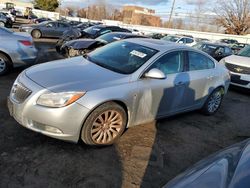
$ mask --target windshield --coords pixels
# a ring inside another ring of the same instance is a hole
[[[101,30],[101,28],[94,26],[87,28],[83,30],[85,32],[89,34],[94,35],[99,31]]]
[[[113,42],[114,41],[121,40],[121,34],[117,34],[110,33],[106,34],[105,34],[97,38],[97,40],[102,42],[106,44],[109,43]]]
[[[157,50],[146,47],[138,44],[125,41],[121,41],[113,43],[112,43],[96,50],[89,54],[87,57],[88,60],[100,66],[118,73],[125,74],[130,74],[134,72],[158,52]]]
[[[161,39],[163,40],[174,42],[177,42],[180,38],[181,37],[173,36],[166,36]]]
[[[250,45],[247,45],[247,46],[240,51],[239,50],[238,56],[241,56],[250,57]]]

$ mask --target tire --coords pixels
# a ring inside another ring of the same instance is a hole
[[[0,76],[1,76],[9,72],[12,66],[12,63],[10,59],[4,54],[0,52]]]
[[[32,36],[32,37],[37,39],[41,38],[42,34],[40,30],[34,29],[36,30],[33,30],[31,34]]]
[[[85,144],[92,145],[100,146],[105,145],[112,145],[123,133],[127,124],[127,115],[125,111],[121,106],[116,103],[112,102],[108,102],[96,108],[87,118],[82,128],[81,133],[81,139]]]
[[[202,110],[202,113],[206,115],[212,115],[216,113],[220,107],[223,99],[224,93],[224,89],[222,88],[218,88],[216,89],[210,94],[201,110]]]
[[[0,27],[5,27],[5,23],[1,21],[0,22]]]

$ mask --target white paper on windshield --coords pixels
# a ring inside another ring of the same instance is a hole
[[[134,50],[129,53],[132,55],[134,55],[138,57],[143,58],[147,56],[147,54],[140,52],[136,50]]]

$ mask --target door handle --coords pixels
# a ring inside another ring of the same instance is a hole
[[[177,82],[179,83],[175,83],[175,87],[176,86],[184,85],[185,83],[181,81]]]
[[[212,76],[208,76],[207,79],[211,80],[215,77],[211,75]]]

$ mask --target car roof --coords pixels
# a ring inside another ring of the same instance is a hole
[[[172,42],[161,40],[156,39],[142,38],[133,38],[131,39],[125,39],[125,41],[127,41],[141,45],[147,47],[152,48],[159,51],[165,51],[177,49],[188,49],[192,50],[194,49],[190,47],[185,45]]]

